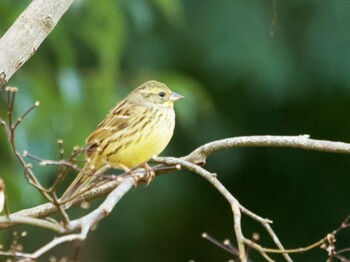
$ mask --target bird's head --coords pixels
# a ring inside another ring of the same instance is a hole
[[[173,108],[173,102],[174,102],[184,97],[172,91],[163,83],[156,81],[152,80],[146,82],[134,90],[129,96],[133,99],[137,99],[138,102],[146,106],[156,105],[167,108]]]

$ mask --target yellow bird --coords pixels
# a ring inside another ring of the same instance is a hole
[[[114,107],[103,121],[99,124],[97,128],[86,140],[87,160],[86,164],[76,178],[62,196],[61,201],[72,199],[88,186],[94,178],[93,174],[106,165],[110,165],[114,168],[129,171],[134,168],[142,165],[147,168],[146,163],[152,156],[160,154],[168,144],[173,134],[175,123],[175,112],[172,103],[184,97],[171,91],[165,84],[155,81],[148,81],[135,89]],[[66,205],[66,209],[72,204],[69,200]]]

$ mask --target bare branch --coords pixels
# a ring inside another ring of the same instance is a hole
[[[308,150],[312,150],[337,153],[350,153],[350,144],[346,143],[311,139],[304,135],[302,136],[259,136],[237,137],[224,139],[211,142],[199,147],[186,156],[180,158],[189,162],[196,163],[205,163],[206,158],[212,153],[220,150],[238,147],[252,147],[256,146],[273,147],[283,147],[302,148]],[[79,205],[82,201],[88,201],[105,196],[111,192],[120,182],[116,180],[113,180],[93,189],[75,200],[73,206]],[[33,217],[44,217],[56,212],[57,212],[55,208],[51,203],[41,205],[14,213]],[[241,208],[242,212],[250,216],[254,219],[260,222],[264,222],[268,225],[272,221],[259,217],[254,217],[254,214],[242,207]],[[155,171],[156,175],[166,174],[172,171],[177,170],[176,166],[167,167],[161,164],[159,167],[165,170]],[[0,229],[5,227],[0,224]],[[158,170],[158,166],[154,167]]]
[[[0,116],[0,123],[4,128],[10,145],[13,153],[17,158],[23,167],[24,174],[29,184],[33,185],[34,187],[38,189],[41,194],[50,202],[52,202],[51,197],[47,193],[45,188],[41,185],[39,181],[35,176],[32,170],[32,165],[26,162],[22,156],[17,150],[15,142],[15,132],[16,128],[21,121],[22,120],[18,120],[13,126],[13,109],[15,100],[15,96],[17,92],[17,87],[12,87],[8,86],[5,90],[7,92],[8,104],[8,124]],[[37,101],[33,106],[26,111],[22,116],[22,119],[31,112],[35,108],[39,106],[39,104]]]
[[[34,0],[18,18],[0,40],[0,88],[4,85],[19,68],[28,60],[32,57],[43,41],[53,29],[62,16],[73,2],[73,0]]]
[[[174,165],[179,164],[187,169],[196,173],[200,175],[211,183],[224,197],[229,203],[231,207],[234,219],[234,229],[239,251],[239,256],[241,261],[247,261],[245,250],[244,243],[246,239],[243,234],[241,226],[241,211],[242,209],[246,210],[230,192],[223,186],[219,180],[217,180],[216,174],[211,173],[201,167],[197,165],[182,159],[167,157],[163,158],[159,157],[153,157],[154,160],[160,163],[165,163],[169,165]],[[292,261],[288,254],[283,252],[284,248],[279,240],[277,236],[269,226],[269,230],[267,230],[276,244],[287,261]],[[263,221],[263,225],[266,229],[266,220],[254,214],[254,218],[259,217],[259,221]],[[264,253],[264,257],[268,257],[265,253],[267,252],[261,252]],[[246,214],[251,214],[252,212],[250,211]]]
[[[121,181],[113,180],[95,188],[79,197],[73,200],[72,206],[76,206],[80,205],[84,201],[89,201],[100,197],[105,196],[111,192],[115,188],[120,184]],[[14,213],[10,216],[16,217],[18,216],[25,217],[29,217],[36,218],[45,217],[58,212],[56,206],[51,203],[47,203],[32,208],[26,209]],[[0,229],[3,229],[14,226],[17,224],[14,219],[11,224],[4,222],[7,221],[4,216],[0,216]],[[4,224],[2,222],[3,220]]]
[[[134,185],[135,180],[131,177],[123,179],[119,186],[114,189],[107,197],[99,207],[90,213],[78,219],[69,222],[65,228],[60,233],[64,232],[65,233],[71,232],[81,229],[80,233],[76,234],[71,234],[58,237],[55,238],[51,241],[31,254],[27,253],[13,252],[0,252],[0,255],[10,255],[20,257],[24,259],[19,261],[26,261],[25,258],[36,259],[56,246],[66,242],[77,240],[85,240],[92,226],[96,224],[102,219],[110,214],[114,207],[119,201]],[[18,215],[15,217],[19,217]]]
[[[91,227],[98,223],[102,219],[110,214],[110,213],[114,207],[125,194],[134,186],[134,179],[130,177],[123,180],[120,185],[113,190],[98,208],[93,211],[87,215],[80,218],[72,221],[67,225],[67,228],[70,232],[81,228],[81,232],[78,234],[73,234],[60,237],[54,239],[50,242],[42,247],[31,255],[30,257],[35,259],[39,257],[43,254],[50,250],[54,247],[62,243],[75,240],[85,240],[89,231],[90,231]]]
[[[175,165],[179,164],[183,167],[200,175],[211,183],[224,197],[229,203],[231,207],[233,213],[234,221],[234,228],[238,245],[239,252],[241,261],[246,261],[244,243],[244,238],[243,234],[241,230],[241,219],[240,204],[237,199],[233,197],[233,196],[217,179],[215,174],[209,172],[203,168],[199,166],[188,161],[176,158],[168,157],[163,158],[159,157],[155,157],[152,159],[160,163],[164,163],[168,165]]]
[[[0,224],[2,225],[23,224],[30,225],[50,230],[59,233],[63,233],[66,231],[65,228],[60,225],[60,224],[47,221],[47,220],[35,218],[23,215],[17,214],[12,214],[8,216],[4,216],[0,217]]]
[[[181,158],[174,158],[170,157],[164,158],[153,158],[154,162],[165,163],[154,167],[157,176],[179,169],[179,165],[199,174],[210,182],[225,198],[230,204],[233,215],[235,236],[237,240],[239,255],[241,261],[247,261],[245,253],[245,245],[252,247],[258,251],[265,259],[270,260],[268,253],[279,253],[283,255],[286,261],[292,261],[287,253],[301,252],[322,244],[326,242],[325,238],[308,247],[301,249],[285,250],[270,225],[271,221],[255,214],[241,205],[235,197],[217,180],[216,175],[209,172],[196,164],[203,164],[208,156],[215,151],[237,147],[245,147],[261,146],[301,148],[309,150],[313,150],[338,153],[350,153],[350,144],[327,141],[309,139],[309,136],[294,136],[290,137],[274,136],[255,136],[251,137],[241,137],[224,139],[212,142],[198,148],[188,155]],[[84,201],[88,201],[109,194],[106,199],[100,207],[83,217],[73,221],[68,221],[64,232],[68,233],[81,228],[81,233],[56,238],[33,254],[42,254],[58,244],[75,239],[84,239],[89,231],[91,226],[99,221],[110,213],[114,206],[125,193],[134,185],[135,181],[141,181],[145,173],[136,171],[131,174],[125,174],[96,187],[73,200],[73,205],[78,205]],[[241,212],[260,222],[265,228],[277,246],[277,249],[264,248],[244,237],[241,227]],[[57,208],[52,204],[46,204],[29,209],[20,211],[11,215],[14,218],[9,225],[9,219],[5,217],[0,217],[0,228],[5,228],[20,223],[24,223],[31,224],[31,221],[19,221],[24,217],[35,218],[44,217],[57,212]],[[45,227],[57,232],[60,228],[54,228],[50,223]],[[341,227],[344,228],[348,226],[348,220],[345,220]],[[43,222],[39,218],[37,222]],[[110,193],[113,189],[115,193]]]
[[[332,153],[339,153],[350,154],[350,144],[348,143],[328,141],[324,140],[320,140],[310,139],[310,135],[290,136],[246,136],[229,138],[215,141],[211,142],[199,147],[188,155],[183,158],[188,161],[194,163],[205,163],[207,158],[211,153],[222,150],[231,148],[242,147],[276,147],[297,148],[301,149],[325,152]]]
[[[225,245],[225,244],[220,242],[211,236],[207,233],[203,232],[205,233],[202,233],[202,237],[205,239],[206,239],[215,245],[236,256],[239,256],[239,253],[237,249],[230,246]]]

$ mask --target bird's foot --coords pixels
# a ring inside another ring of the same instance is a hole
[[[130,175],[133,180],[133,185],[136,187],[137,186],[140,179],[139,177],[138,179],[138,177],[134,175],[132,170],[126,166],[121,164],[118,165],[123,169],[125,173],[121,175],[121,179],[122,178],[126,176],[129,176]]]
[[[146,182],[147,185],[149,185],[151,181],[155,178],[155,173],[152,168],[153,167],[150,167],[147,163],[143,163],[141,166],[145,169],[145,176],[143,177],[143,181]]]

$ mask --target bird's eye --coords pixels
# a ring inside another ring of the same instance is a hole
[[[163,92],[159,92],[159,94],[157,94],[161,97],[164,97],[165,95],[165,93]]]

